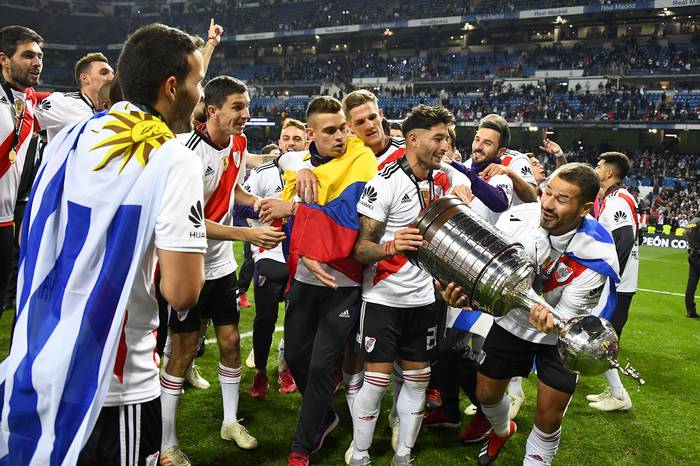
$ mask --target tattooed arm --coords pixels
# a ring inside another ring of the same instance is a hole
[[[410,251],[415,251],[422,243],[422,237],[419,233],[419,230],[414,228],[404,228],[396,231],[394,239],[385,243],[379,243],[385,229],[386,225],[378,221],[360,214],[360,231],[354,248],[353,257],[359,262],[368,264],[392,257],[398,254]]]

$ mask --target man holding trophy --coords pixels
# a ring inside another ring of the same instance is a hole
[[[562,420],[576,385],[578,375],[566,367],[578,369],[577,365],[588,357],[581,348],[607,363],[609,356],[601,353],[616,353],[617,342],[608,323],[592,317],[586,319],[579,317],[561,325],[568,318],[591,314],[609,319],[615,307],[614,285],[618,280],[618,264],[613,241],[609,233],[589,215],[599,188],[599,179],[591,167],[580,163],[571,163],[557,169],[550,177],[541,199],[540,230],[533,230],[533,234],[547,237],[550,248],[548,255],[535,251],[535,256],[544,257],[544,263],[537,263],[535,284],[548,306],[539,301],[530,288],[530,268],[522,269],[526,263],[521,246],[508,262],[494,246],[476,247],[457,269],[478,277],[474,280],[460,280],[468,284],[476,281],[471,290],[450,283],[444,291],[445,300],[452,306],[461,307],[470,300],[472,306],[485,307],[498,316],[484,344],[485,356],[480,365],[477,382],[477,395],[483,410],[493,427],[479,454],[478,463],[484,465],[493,463],[506,442],[518,428],[509,418],[509,400],[504,394],[511,377],[528,376],[534,365],[539,379],[537,404],[533,429],[528,437],[524,465],[550,465],[559,447]],[[557,329],[562,340],[578,332],[579,341],[558,341],[553,329]],[[457,282],[456,275],[436,273],[443,282]],[[437,234],[431,239],[427,229],[422,232],[427,243],[442,241]],[[463,229],[462,236],[473,234],[474,241],[481,241],[473,230]],[[428,263],[419,251],[417,261],[429,269]],[[472,272],[477,263],[486,264],[482,271]],[[493,261],[483,260],[489,253],[496,256]],[[524,277],[517,286],[512,276]],[[472,246],[472,241],[463,241],[463,248]],[[533,242],[530,238],[518,238],[522,243]],[[425,221],[426,214],[418,222],[419,230]],[[496,231],[490,235],[502,238]],[[474,223],[468,217],[465,224]]]

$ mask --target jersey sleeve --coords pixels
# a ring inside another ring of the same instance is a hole
[[[502,189],[506,196],[507,200],[507,205],[510,206],[512,205],[513,193],[513,183],[511,179],[506,175],[496,175],[489,180],[489,184],[498,188]]]
[[[60,130],[69,123],[66,120],[67,111],[65,97],[59,93],[53,93],[34,107],[34,115],[41,130]]]
[[[605,288],[606,277],[590,269],[587,269],[574,279],[568,286],[564,287],[561,297],[555,308],[555,313],[563,319],[567,319],[578,315],[591,314],[598,307]]]
[[[264,194],[261,191],[260,187],[261,185],[260,180],[262,176],[260,171],[255,170],[251,170],[249,177],[245,181],[243,184],[243,189],[251,194],[259,196],[264,198]]]
[[[308,168],[304,161],[305,152],[299,151],[297,152],[290,152],[283,154],[279,157],[278,162],[279,166],[283,172],[290,171],[297,172],[303,169]]]
[[[357,206],[358,214],[371,218],[381,223],[387,222],[393,199],[393,190],[389,182],[379,174],[366,184]]]
[[[523,156],[524,157],[517,157],[511,162],[510,167],[513,171],[516,174],[533,186],[536,186],[537,184],[531,169],[530,163],[527,157]]]
[[[178,158],[171,167],[169,173],[160,213],[156,221],[155,236],[155,244],[158,249],[180,252],[189,252],[204,253],[207,247],[206,234],[203,211],[203,187],[201,162],[195,154],[188,150],[183,154],[178,154]]]
[[[623,227],[630,226],[636,229],[633,214],[630,209],[629,204],[619,197],[614,196],[612,197],[608,197],[605,201],[605,207],[597,220],[611,233],[616,230]]]

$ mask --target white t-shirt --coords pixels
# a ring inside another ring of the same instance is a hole
[[[507,149],[500,158],[501,160],[501,165],[509,167],[512,171],[522,178],[534,187],[538,186],[533,175],[528,157],[522,153],[511,149]],[[514,191],[512,194],[512,205],[515,206],[524,203]],[[463,162],[464,165],[471,168],[472,164],[472,159],[470,158]]]
[[[36,119],[41,129],[47,131],[47,140],[50,141],[65,127],[84,119],[94,114],[95,110],[94,106],[91,100],[81,92],[72,92],[66,93],[54,92],[36,106]]]
[[[156,224],[154,235],[140,270],[137,274],[127,305],[126,318],[115,363],[114,374],[103,406],[114,406],[147,402],[158,397],[161,390],[158,375],[159,359],[156,352],[156,332],[159,325],[158,305],[155,296],[154,274],[156,265],[156,248],[170,251],[204,253],[207,247],[204,225],[193,220],[192,210],[198,211],[201,219],[202,193],[201,163],[192,152],[174,139],[155,150],[167,152],[167,156],[174,159],[169,172],[162,205]]]
[[[34,121],[34,91],[30,88],[23,92],[12,89],[8,85],[0,86],[0,225],[12,225],[20,179],[30,143]],[[20,130],[19,142],[15,141],[16,121],[23,115],[23,120],[18,126]],[[13,144],[15,148],[14,162],[10,160],[10,154],[13,149]],[[16,104],[23,108],[17,112]],[[10,96],[6,90],[6,86],[9,90]]]
[[[281,195],[284,185],[284,180],[281,171],[272,160],[259,166],[251,170],[250,174],[244,185],[244,189],[249,192],[262,198],[272,198],[279,199]],[[272,249],[266,249],[251,245],[254,261],[257,262],[262,259],[271,259],[282,263],[286,263],[281,243]],[[256,219],[250,219],[252,226],[259,226],[264,225]]]
[[[396,161],[387,165],[371,180],[367,183],[357,206],[358,213],[386,225],[380,244],[394,239],[395,231],[409,226],[419,214],[422,207],[421,198],[434,200],[445,195],[449,185],[425,180],[418,181],[418,187]],[[428,273],[409,262],[405,255],[400,254],[388,259],[382,260],[367,267],[363,277],[363,301],[399,308],[417,307],[433,303],[435,299],[432,278]],[[437,172],[443,177],[445,173]]]
[[[204,209],[205,217],[221,224],[231,226],[233,221],[234,193],[235,185],[243,183],[245,173],[246,153],[247,142],[245,136],[232,136],[227,147],[219,147],[211,141],[200,126],[191,132],[176,136],[184,145],[194,151],[201,161],[202,169],[200,175],[203,181],[204,193]],[[210,280],[220,278],[235,272],[237,267],[231,241],[208,240],[208,247],[205,256],[205,279]],[[223,177],[227,170],[234,170],[229,176],[235,176],[235,181],[225,193],[219,190]],[[215,203],[223,203],[227,206],[219,205],[220,211],[226,211],[221,218],[211,218],[210,210],[216,207]],[[230,196],[229,200],[225,198],[226,194]]]
[[[606,196],[602,204],[599,214],[598,220],[611,234],[617,229],[628,226],[632,226],[635,236],[635,241],[626,263],[624,270],[620,278],[620,282],[617,287],[617,292],[628,293],[633,293],[637,291],[639,264],[639,248],[637,238],[639,228],[637,206],[633,196],[625,188],[620,188],[615,190]]]

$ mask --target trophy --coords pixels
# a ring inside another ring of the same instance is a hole
[[[608,321],[592,315],[579,316],[566,320],[559,318],[554,311],[531,287],[535,268],[521,244],[508,241],[500,231],[477,216],[458,197],[448,196],[431,203],[414,222],[412,226],[419,229],[424,241],[422,247],[409,255],[409,260],[443,283],[453,282],[462,289],[469,299],[469,306],[496,316],[503,316],[515,309],[524,309],[526,313],[533,304],[544,304],[550,311],[554,319],[555,330],[558,334],[557,348],[565,367],[582,375],[599,375],[611,368],[617,368],[624,374],[644,383],[634,369],[629,366],[623,368],[616,362],[619,346],[617,335]]]

